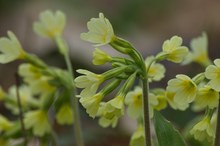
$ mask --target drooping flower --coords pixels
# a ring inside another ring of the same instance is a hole
[[[2,37],[0,39],[0,63],[4,64],[7,63],[11,62],[17,59],[24,59],[26,55],[25,51],[22,48],[18,40],[14,34],[13,32],[9,31],[8,32],[8,37],[10,38]]]
[[[0,134],[5,131],[9,130],[13,125],[13,123],[11,122],[5,117],[0,114]]]
[[[188,76],[181,74],[175,76],[177,77],[168,81],[167,91],[175,94],[173,98],[174,103],[177,103],[182,105],[186,105],[187,103],[191,103],[195,99],[197,91],[197,86]]]
[[[91,72],[87,70],[80,69],[76,71],[79,73],[83,74],[85,75],[80,76],[75,79],[76,87],[81,88],[85,88],[81,91],[80,96],[84,98],[85,97],[89,97],[93,96],[96,92],[99,86],[103,81],[104,79],[102,75],[99,75]]]
[[[103,51],[98,48],[95,48],[95,51],[93,53],[93,64],[96,65],[100,65],[105,64],[105,63],[110,61],[112,57]]]
[[[108,19],[104,17],[103,13],[99,13],[99,18],[92,18],[87,24],[87,25],[89,32],[81,34],[81,39],[98,45],[95,46],[99,46],[107,44],[111,42],[111,41],[114,37],[114,32],[111,24]]]
[[[166,108],[167,107],[167,103],[166,92],[164,89],[157,88],[152,90],[151,89],[152,95],[153,93],[156,97],[158,104],[154,105],[154,109],[158,110],[159,111]]]
[[[214,62],[215,65],[210,65],[206,68],[205,73],[206,78],[210,79],[209,86],[210,84],[211,88],[215,89],[216,91],[220,91],[220,59],[215,59]]]
[[[24,111],[25,111],[31,108],[31,107],[35,107],[39,106],[39,104],[37,100],[37,99],[34,98],[29,87],[25,85],[23,85],[18,88],[20,100],[23,112]],[[9,88],[9,93],[7,97],[6,96],[5,106],[12,111],[13,114],[19,114],[19,109],[17,102],[17,97],[16,88],[17,87],[13,86]]]
[[[190,132],[193,136],[194,134],[194,138],[200,141],[208,140],[210,142],[214,140],[215,134],[214,130],[210,122],[210,118],[209,117],[205,117],[205,118],[194,126]]]
[[[149,69],[148,74],[149,80],[158,81],[160,81],[164,76],[165,72],[165,68],[162,64],[158,63],[152,63]],[[150,62],[155,58],[152,56],[148,57],[147,57],[145,61],[145,64],[147,68],[150,64]]]
[[[139,125],[135,131],[132,135],[132,136],[130,140],[129,146],[144,146],[145,144],[145,142],[144,129],[143,125]]]
[[[192,50],[186,57],[183,63],[184,64],[188,64],[193,61],[205,66],[210,65],[211,63],[211,62],[208,56],[208,40],[207,35],[204,31],[202,34],[202,35],[196,38],[192,39],[191,43],[190,41],[190,45],[192,49]]]
[[[39,35],[43,37],[49,38],[53,38],[53,39],[61,35],[64,29],[66,22],[66,18],[63,12],[59,11],[57,11],[54,13],[51,11],[48,10],[41,13],[40,14],[39,19],[40,19],[39,21],[34,23],[34,31]]]
[[[210,86],[206,85],[206,86],[199,89],[197,95],[195,99],[195,103],[197,107],[200,107],[200,109],[204,109],[206,107],[210,107],[208,108],[212,109],[218,106],[219,94],[216,90],[212,89]]]
[[[167,91],[166,94],[166,98],[169,104],[172,108],[176,110],[177,109],[181,110],[182,111],[186,110],[189,106],[189,103],[187,102],[182,103],[175,100],[174,101],[175,94],[176,93],[172,92]]]
[[[56,119],[59,124],[63,125],[67,124],[68,125],[72,124],[74,121],[73,113],[71,108],[69,104],[63,104],[58,111],[56,115]]]
[[[41,136],[40,137],[45,135],[46,134],[50,133],[50,126],[49,121],[47,115],[47,111],[41,110],[36,110],[34,111],[30,111],[25,114],[24,121],[25,125],[27,129],[32,129],[33,134],[37,136]]]
[[[93,96],[89,97],[82,97],[80,98],[80,102],[86,110],[86,111],[89,115],[90,117],[95,118],[95,117],[97,114],[99,107],[99,105],[101,101],[102,100],[104,95],[102,93],[98,93]]]
[[[188,48],[184,46],[182,46],[182,38],[177,36],[173,36],[170,40],[167,40],[164,42],[162,47],[163,53],[165,53],[167,57],[165,58],[168,60],[173,62],[178,63],[182,62],[184,58],[187,54],[188,52]]]

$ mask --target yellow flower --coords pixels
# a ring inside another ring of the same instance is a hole
[[[206,66],[211,64],[211,63],[208,56],[208,41],[207,34],[203,32],[202,35],[196,38],[192,39],[192,41],[190,43],[191,49],[192,47],[192,52],[189,53],[186,57],[183,63],[184,64],[188,64],[193,61],[203,65]]]
[[[153,89],[151,92],[155,95],[158,102],[158,104],[154,106],[154,110],[155,109],[159,111],[166,108],[167,107],[167,103],[166,92],[164,89],[157,88],[159,89]]]
[[[182,74],[178,75],[176,75],[176,78],[168,81],[167,91],[175,93],[173,100],[174,102],[182,105],[186,105],[187,103],[191,103],[195,99],[197,91],[197,87],[195,83],[187,76]]]
[[[43,75],[41,70],[38,68],[30,64],[26,63],[19,65],[19,74],[30,87],[33,94],[47,94],[53,92],[55,89],[55,87],[49,84],[49,80],[51,80],[51,78]]]
[[[56,115],[56,119],[59,124],[63,125],[67,124],[68,125],[72,124],[74,122],[72,109],[71,108],[69,104],[63,104],[58,111]]]
[[[177,36],[173,36],[170,40],[166,40],[163,44],[162,48],[163,50],[163,54],[164,52],[167,56],[167,60],[169,60],[173,62],[178,63],[182,62],[184,58],[187,54],[188,52],[188,48],[184,46],[180,46],[182,45],[182,38]]]
[[[75,80],[76,87],[81,88],[85,88],[81,91],[80,96],[84,98],[85,97],[89,97],[93,96],[96,92],[99,86],[103,81],[104,80],[103,76],[99,75],[96,74],[86,70],[80,69],[76,71],[79,73],[84,74],[84,75],[77,77]]]
[[[99,105],[101,101],[102,100],[104,95],[102,93],[98,93],[93,96],[89,97],[82,97],[80,98],[80,102],[86,110],[86,111],[89,115],[90,117],[94,118],[96,115],[98,111],[99,107]]]
[[[13,125],[13,123],[11,122],[6,118],[0,114],[0,134],[5,131],[9,130]]]
[[[96,65],[101,65],[107,63],[105,62],[109,62],[112,58],[112,57],[103,51],[98,48],[95,48],[95,51],[93,53],[93,64]]]
[[[38,35],[49,38],[53,38],[53,39],[61,35],[64,29],[66,21],[66,18],[63,12],[59,11],[57,11],[54,13],[48,10],[43,12],[42,12],[39,17],[40,20],[39,21],[34,23],[34,30]]]
[[[24,122],[27,129],[32,129],[34,135],[39,136],[41,136],[39,137],[46,135],[44,134],[50,133],[50,126],[47,115],[47,112],[43,110],[36,110],[34,111],[30,111],[25,114]]]
[[[182,111],[186,110],[189,106],[189,103],[187,102],[181,103],[177,101],[174,100],[175,93],[173,92],[171,92],[167,91],[166,94],[166,98],[169,104],[172,108],[176,110],[177,109],[181,110]]]
[[[209,117],[205,117],[205,118],[194,126],[190,132],[193,136],[194,134],[194,138],[200,141],[209,140],[207,141],[212,142],[214,140],[215,134],[214,130],[210,122],[210,121]]]
[[[81,34],[81,39],[98,45],[95,46],[99,46],[107,44],[111,42],[114,37],[114,32],[111,24],[108,19],[104,17],[103,13],[99,13],[99,18],[92,18],[87,24],[87,25],[89,32]]]
[[[211,88],[216,89],[214,90],[220,91],[220,59],[216,59],[215,61],[214,59],[214,64],[216,65],[210,65],[206,68],[205,73],[206,78],[210,79],[209,86],[210,84]]]
[[[134,133],[133,133],[131,138],[130,141],[129,146],[144,146],[145,144],[144,128],[142,125],[141,126],[140,124]]]
[[[14,34],[13,32],[9,31],[8,32],[8,36],[9,38],[4,37],[0,38],[0,63],[4,64],[7,63],[11,62],[17,59],[24,59],[26,54],[22,48],[18,40]]]
[[[18,90],[19,90],[19,92],[20,100],[23,111],[26,111],[32,107],[36,107],[39,106],[39,105],[38,101],[34,98],[29,87],[24,85],[22,86],[20,86]],[[19,114],[19,109],[17,105],[17,97],[16,88],[17,87],[13,86],[9,88],[9,93],[7,97],[6,98],[5,106],[12,111],[13,114]]]
[[[207,85],[207,86],[204,87],[199,89],[197,95],[195,99],[195,103],[198,108],[198,106],[202,109],[208,106],[211,110],[212,109],[218,106],[219,94],[216,90],[212,89],[211,87]]]
[[[142,92],[143,92],[141,87],[135,87],[134,91],[132,91],[128,92],[128,93],[125,98],[125,104],[127,104],[128,105],[127,112],[130,117],[137,119],[141,116],[143,115],[142,102],[142,97],[143,99]],[[153,109],[159,104],[157,99],[155,95],[151,93],[149,95],[150,114],[150,118],[154,117],[153,116]]]
[[[164,76],[165,72],[165,68],[162,64],[158,63],[152,63],[154,64],[150,64],[152,65],[150,66],[148,74],[149,80],[158,81],[160,81]],[[153,56],[149,56],[151,57],[147,57],[145,61],[146,68],[147,67],[148,67],[150,63],[154,58]]]

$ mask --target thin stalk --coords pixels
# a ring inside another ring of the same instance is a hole
[[[22,131],[24,139],[24,146],[27,146],[27,137],[26,133],[25,126],[23,118],[23,112],[21,103],[20,99],[19,88],[20,82],[18,74],[16,72],[15,76],[16,82],[16,94],[17,100],[19,111],[19,115],[21,126]]]
[[[145,78],[142,80],[143,84],[143,107],[144,119],[144,123],[145,139],[145,146],[149,146],[153,145],[151,143],[151,130],[150,125],[149,110],[149,83],[147,78]]]
[[[217,123],[216,130],[215,141],[215,145],[213,146],[220,146],[220,98],[219,100],[219,104],[217,114]]]
[[[66,43],[62,38],[63,37],[57,37],[56,39],[55,37],[55,42],[56,42],[59,48],[60,53],[64,56],[65,62],[67,66],[68,71],[71,77],[73,89],[69,89],[72,90],[70,97],[70,101],[72,109],[74,120],[73,129],[74,129],[76,144],[77,142],[77,146],[84,146],[82,135],[81,124],[80,120],[79,107],[79,103],[76,96],[76,89],[74,83],[74,75],[72,66],[69,54],[69,49]]]

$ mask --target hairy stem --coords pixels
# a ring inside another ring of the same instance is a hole
[[[218,109],[217,114],[218,112],[217,117],[217,123],[216,130],[215,141],[215,145],[213,146],[220,146],[220,105],[218,107]],[[219,98],[219,105],[220,104],[220,100]]]
[[[149,146],[153,145],[151,143],[151,131],[150,124],[149,109],[149,86],[148,79],[146,78],[142,80],[143,84],[143,105],[144,121],[145,141],[145,146]]]
[[[74,120],[73,129],[74,129],[76,144],[77,142],[77,146],[84,146],[82,135],[81,125],[80,120],[79,107],[79,103],[76,96],[76,89],[74,83],[74,75],[72,66],[69,54],[69,49],[66,43],[62,38],[63,37],[57,37],[55,40],[59,48],[60,53],[63,55],[67,66],[68,71],[71,77],[73,88],[74,89],[69,89],[73,92],[71,92],[70,101],[72,109]]]
[[[15,76],[16,82],[16,94],[17,100],[19,111],[19,116],[21,124],[21,127],[24,139],[24,146],[27,146],[27,137],[25,127],[23,116],[23,112],[20,98],[19,89],[19,88],[20,83],[19,76],[16,72]]]

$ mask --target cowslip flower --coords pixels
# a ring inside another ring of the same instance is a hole
[[[178,63],[182,62],[184,58],[187,54],[188,52],[188,48],[184,46],[182,46],[182,38],[177,36],[173,36],[170,40],[167,40],[164,42],[162,47],[163,53],[165,53],[167,57],[165,58],[168,60],[173,62]]]
[[[76,87],[81,88],[85,88],[81,91],[80,96],[84,98],[85,97],[89,97],[93,96],[96,92],[99,86],[104,80],[103,76],[101,75],[96,74],[89,71],[88,70],[78,69],[77,72],[81,74],[85,74],[84,75],[77,77],[75,80]]]
[[[87,24],[87,25],[89,32],[81,34],[81,39],[98,45],[95,46],[99,46],[107,44],[111,42],[114,37],[114,32],[111,24],[107,18],[105,18],[103,13],[99,13],[99,18],[92,18]]]
[[[87,113],[88,113],[90,117],[95,118],[95,117],[97,114],[99,107],[99,105],[104,96],[104,94],[100,92],[100,93],[95,94],[94,96],[86,97],[82,97],[80,98],[80,102],[84,108],[85,108]]]
[[[158,104],[154,106],[154,110],[155,109],[159,111],[166,108],[167,106],[166,91],[163,89],[158,88],[151,90],[152,94],[154,94],[158,102]]]
[[[132,135],[132,136],[130,140],[129,146],[144,146],[145,144],[145,142],[144,129],[143,125],[139,125],[135,131]]]
[[[23,85],[18,88],[20,99],[21,105],[23,110],[25,111],[31,108],[31,107],[35,107],[39,106],[38,100],[34,98],[29,87],[25,85]],[[12,111],[12,113],[17,115],[18,113],[19,115],[19,108],[17,106],[17,97],[16,88],[17,87],[13,86],[9,88],[9,92],[7,97],[6,98],[5,106]]]
[[[106,63],[107,62],[111,61],[112,57],[105,52],[99,49],[100,48],[95,48],[95,51],[93,53],[93,64],[96,65],[101,65]]]
[[[149,69],[148,74],[149,80],[158,81],[160,81],[164,76],[165,72],[165,68],[162,64],[158,63],[152,63]],[[154,61],[154,57],[152,56],[146,58],[145,63],[145,64],[147,68],[150,64],[153,59]]]
[[[215,134],[214,130],[211,124],[210,119],[209,117],[205,117],[203,120],[198,123],[191,129],[190,134],[191,134],[195,137],[194,138],[200,141],[207,140],[210,142],[214,140]]]
[[[199,89],[197,95],[195,99],[195,105],[201,109],[205,108],[206,107],[210,107],[208,108],[212,109],[218,106],[219,94],[216,90],[212,89],[210,86],[206,85],[206,86]]]
[[[9,31],[8,32],[8,37],[10,38],[2,37],[0,39],[0,63],[4,64],[7,63],[11,62],[17,59],[24,59],[26,55],[25,51],[22,49],[21,45],[13,32]]]
[[[131,117],[135,119],[137,119],[143,115],[142,106],[143,95],[142,92],[143,92],[141,87],[137,86],[138,87],[135,87],[134,91],[132,91],[128,92],[128,93],[125,98],[125,104],[128,105],[127,112],[127,114]],[[155,95],[151,93],[149,95],[150,114],[150,118],[154,117],[153,116],[153,111],[154,109],[158,104],[159,103]]]
[[[189,106],[189,103],[187,102],[182,103],[175,100],[174,99],[175,94],[176,93],[172,92],[167,91],[166,94],[166,98],[169,104],[172,108],[176,110],[177,109],[181,110],[182,111],[186,110]]]
[[[68,104],[63,104],[60,108],[56,114],[56,119],[59,124],[63,125],[67,124],[68,125],[72,124],[74,121],[73,112],[70,105]]]
[[[186,57],[183,63],[184,64],[189,64],[189,63],[194,61],[195,62],[196,62],[205,66],[210,65],[211,63],[208,56],[208,40],[207,35],[204,31],[202,34],[202,35],[196,38],[192,39],[191,43],[190,41],[190,46],[192,49],[192,50]]]
[[[49,38],[53,38],[53,39],[61,35],[64,29],[66,22],[66,18],[63,12],[59,11],[57,11],[54,13],[48,10],[43,12],[41,12],[39,18],[40,20],[37,22],[35,22],[33,27],[35,32],[39,35],[43,37]]]
[[[32,131],[34,135],[42,137],[43,136],[48,133],[50,133],[50,126],[49,121],[47,115],[47,111],[41,110],[37,110],[33,111],[30,111],[25,114],[24,121],[25,125],[27,129],[32,129]]]
[[[215,65],[210,65],[206,68],[205,73],[206,78],[210,79],[209,84],[211,87],[212,88],[216,90],[216,91],[220,91],[220,59],[215,59],[214,62]]]
[[[185,75],[181,74],[175,76],[177,77],[168,81],[167,91],[175,93],[173,99],[176,104],[178,102],[179,104],[186,105],[187,103],[191,103],[195,99],[197,91],[197,86],[192,80],[192,79]]]

